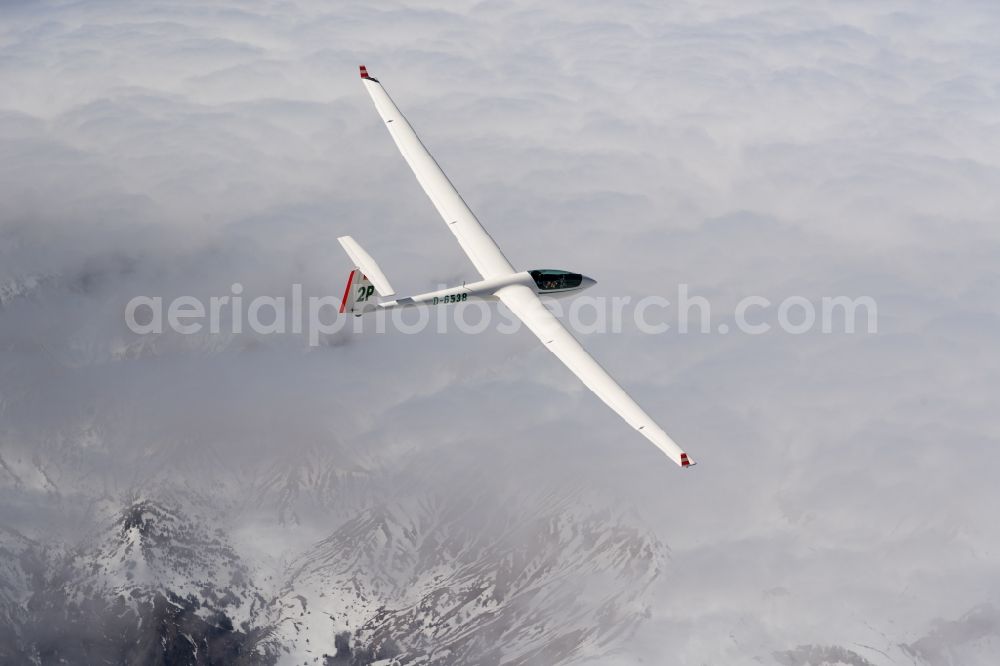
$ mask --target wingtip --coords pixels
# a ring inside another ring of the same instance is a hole
[[[686,453],[682,452],[680,455],[680,464],[683,468],[687,468],[695,465],[696,463],[692,462]]]
[[[365,65],[359,65],[360,76],[362,79],[377,80],[370,76]]]

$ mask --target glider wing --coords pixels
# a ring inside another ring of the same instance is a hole
[[[482,226],[435,160],[424,146],[409,123],[396,106],[379,81],[368,74],[366,67],[362,65],[360,71],[363,83],[394,141],[422,187],[474,266],[485,279],[511,274],[515,271],[492,238]]]
[[[498,290],[497,296],[538,338],[559,359],[595,394],[630,425],[637,430],[680,466],[688,467],[694,464],[683,450],[672,440],[595,359],[591,356],[548,309],[531,289],[522,285],[511,285]]]

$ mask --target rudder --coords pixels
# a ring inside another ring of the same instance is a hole
[[[347,281],[339,312],[343,314],[348,312],[357,315],[374,310],[376,306],[372,299],[376,291],[375,287],[362,271],[356,267],[351,272]]]

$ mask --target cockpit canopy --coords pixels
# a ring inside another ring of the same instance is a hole
[[[578,288],[582,283],[584,277],[580,274],[559,270],[545,269],[529,271],[531,276],[540,290],[547,291],[551,291]]]

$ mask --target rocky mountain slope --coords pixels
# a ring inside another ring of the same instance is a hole
[[[2,656],[37,663],[278,663],[367,663],[392,656],[396,663],[562,663],[574,657],[599,655],[643,618],[643,593],[664,564],[664,548],[639,530],[608,515],[590,514],[554,504],[532,512],[497,509],[485,525],[463,521],[468,509],[433,501],[408,507],[372,507],[349,520],[280,568],[241,558],[223,526],[178,500],[133,499],[120,507],[105,499],[97,511],[107,514],[104,527],[72,546],[32,541],[12,531],[4,531],[0,610],[3,614]]]

